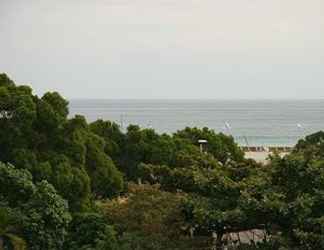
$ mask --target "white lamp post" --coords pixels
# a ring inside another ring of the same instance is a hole
[[[200,151],[202,154],[203,150],[203,145],[208,143],[208,141],[203,139],[199,139],[198,142],[200,146]]]

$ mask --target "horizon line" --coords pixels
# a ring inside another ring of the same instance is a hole
[[[101,100],[122,101],[323,101],[324,97],[320,98],[107,98],[97,97],[99,98],[93,97],[76,97],[68,98],[70,97],[65,97],[66,99],[71,100]]]

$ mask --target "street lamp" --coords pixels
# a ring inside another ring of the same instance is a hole
[[[204,139],[199,139],[198,142],[200,146],[200,151],[202,154],[203,150],[203,145],[208,143],[208,141]]]

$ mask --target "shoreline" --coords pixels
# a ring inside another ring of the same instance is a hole
[[[244,146],[240,146],[240,148],[244,151],[244,155],[246,159],[252,159],[259,163],[266,164],[270,161],[268,161],[269,156],[275,153],[278,153],[280,157],[283,157],[292,152],[293,148],[294,147],[288,146],[267,146],[269,147],[261,146],[252,146],[248,147]]]

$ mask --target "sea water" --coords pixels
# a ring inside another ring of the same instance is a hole
[[[152,128],[161,133],[172,133],[177,131],[186,127],[207,127],[226,134],[231,134],[240,145],[259,146],[259,145],[274,146],[284,145],[289,146],[293,145],[301,138],[307,135],[324,129],[324,100],[207,100],[83,100],[70,100],[70,111],[71,117],[77,114],[84,115],[89,122],[99,119],[110,120],[119,124],[122,130],[126,130],[127,126],[131,124],[136,124],[144,128]]]

